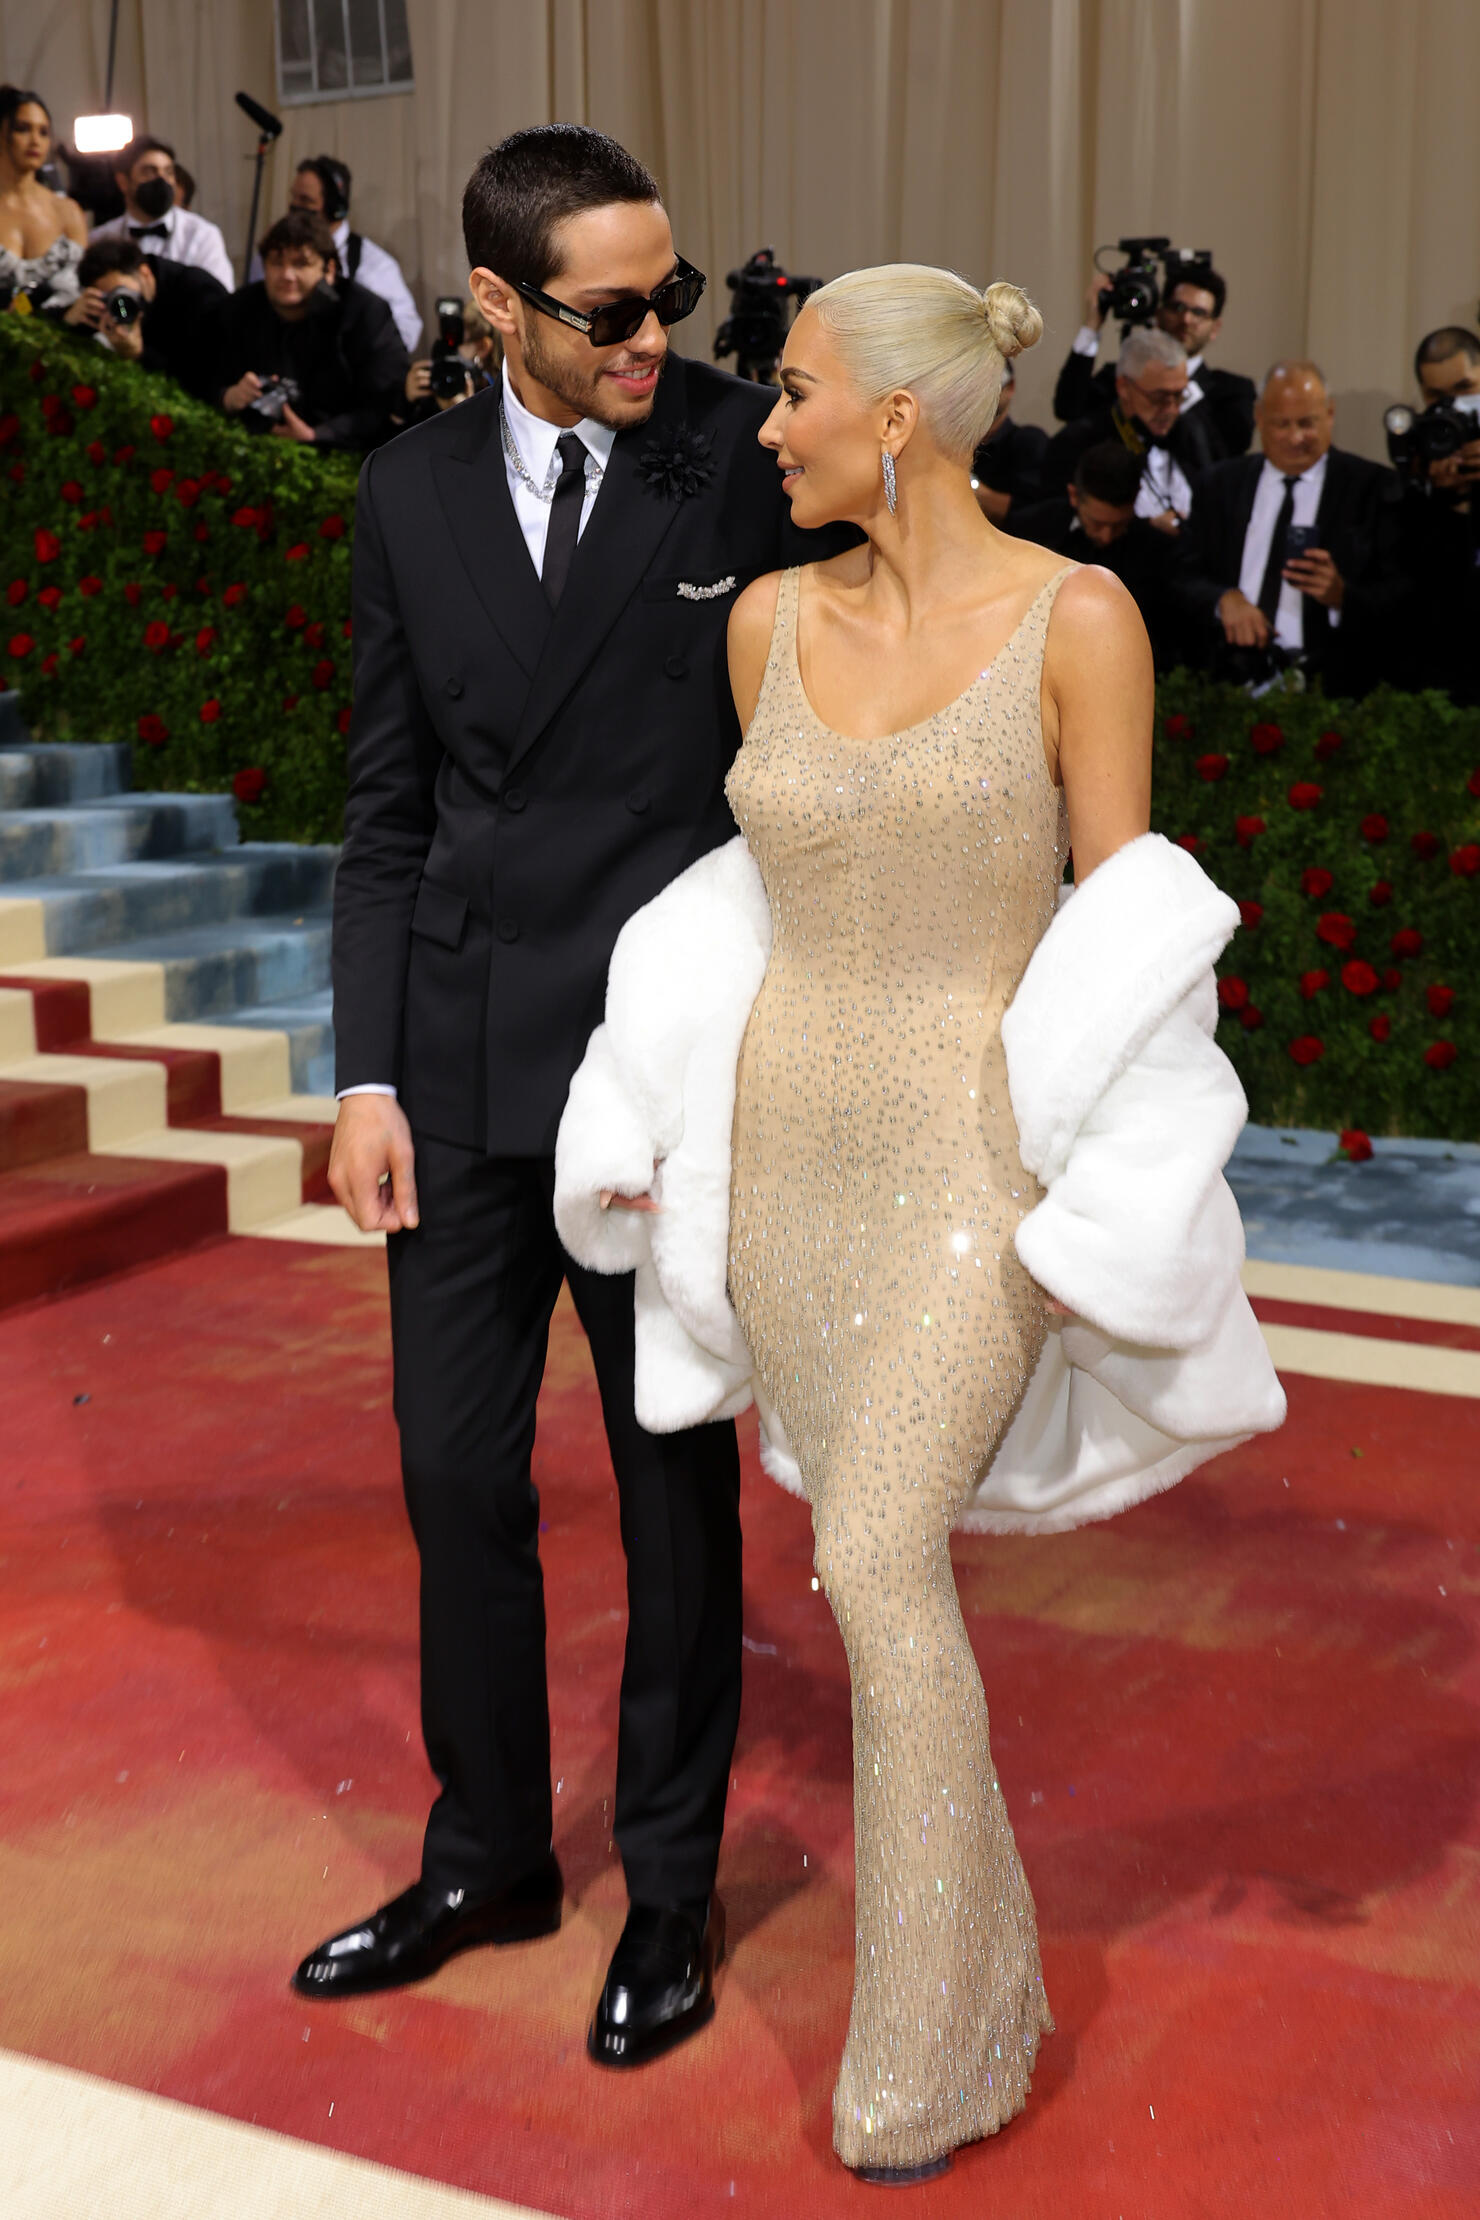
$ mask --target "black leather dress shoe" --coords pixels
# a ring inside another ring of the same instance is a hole
[[[533,1874],[490,1896],[437,1889],[420,1880],[361,1923],[327,1940],[299,1965],[291,1984],[300,1994],[325,1999],[353,1997],[426,1979],[457,1953],[476,1947],[527,1940],[553,1933],[559,1926],[564,1883],[554,1855]]]
[[[724,1907],[714,1895],[702,1932],[695,1918],[681,1909],[632,1906],[611,1963],[587,2040],[588,2053],[599,2065],[633,2067],[655,2058],[705,2025],[714,2016],[713,1975],[724,1954]]]

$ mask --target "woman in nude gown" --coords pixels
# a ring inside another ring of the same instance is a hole
[[[900,266],[851,274],[814,295],[788,338],[777,407],[760,437],[776,454],[798,525],[855,521],[868,543],[831,562],[754,581],[731,613],[730,670],[745,737],[727,791],[770,898],[775,946],[744,1040],[733,1132],[730,1286],[762,1387],[784,1426],[813,1510],[817,1571],[842,1629],[853,1687],[857,1955],[852,2013],[833,2106],[836,2151],[870,2179],[919,2180],[1021,2110],[1048,2014],[1032,1903],[992,1760],[984,1693],[957,1599],[947,1536],[1011,1419],[1046,1335],[1046,1299],[1016,1259],[1013,1230],[1041,1195],[1020,1162],[998,1025],[1054,908],[1072,837],[1078,879],[1147,827],[1153,680],[1144,627],[1118,581],[1002,535],[976,508],[967,460],[994,412],[1005,357],[1038,338],[1042,319],[1014,286],[977,290],[947,272]]]

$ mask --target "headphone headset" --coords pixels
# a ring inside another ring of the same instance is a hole
[[[320,180],[323,196],[323,215],[331,225],[336,225],[347,216],[350,202],[351,176],[347,166],[332,156],[321,155],[304,160],[299,167],[313,172]]]

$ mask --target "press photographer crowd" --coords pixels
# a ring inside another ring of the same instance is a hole
[[[1079,329],[1053,389],[1054,430],[1018,421],[1010,366],[996,419],[974,457],[973,481],[982,510],[1005,531],[1116,572],[1141,607],[1159,668],[1189,667],[1261,691],[1284,673],[1300,672],[1332,695],[1361,695],[1378,683],[1445,689],[1459,703],[1480,703],[1480,331],[1450,324],[1416,338],[1412,395],[1386,410],[1387,467],[1340,447],[1332,395],[1318,364],[1291,356],[1250,377],[1211,359],[1222,344],[1228,288],[1209,251],[1177,248],[1167,237],[1133,237],[1098,251]],[[191,206],[194,187],[171,144],[145,133],[113,156],[102,186],[70,157],[74,194],[122,203],[122,213],[89,224],[78,199],[60,189],[49,111],[38,93],[0,87],[0,306],[50,317],[77,343],[160,373],[262,435],[362,453],[498,379],[498,343],[468,298],[436,301],[436,340],[418,355],[424,325],[395,257],[353,228],[349,168],[328,154],[299,163],[285,212],[265,228],[239,288],[220,228]],[[715,354],[749,379],[772,382],[792,315],[821,280],[787,274],[768,247],[728,274],[732,308],[716,334]],[[277,121],[243,96],[240,104],[267,128]],[[1114,325],[1114,359],[1095,367]]]

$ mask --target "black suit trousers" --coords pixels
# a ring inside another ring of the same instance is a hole
[[[733,1423],[662,1437],[645,1434],[634,1417],[633,1279],[591,1275],[564,1254],[553,1226],[551,1160],[491,1156],[422,1135],[415,1136],[420,1227],[388,1239],[395,1388],[407,1505],[421,1560],[422,1713],[427,1754],[442,1788],[428,1819],[422,1871],[438,1887],[498,1888],[540,1864],[552,1842],[552,1801],[538,1497],[531,1479],[531,1457],[550,1318],[565,1279],[590,1344],[618,1490],[628,1589],[628,1633],[621,1687],[614,1831],[633,1901],[658,1904],[703,1900],[714,1883],[739,1708],[741,1677],[741,1552],[738,1454]]]

